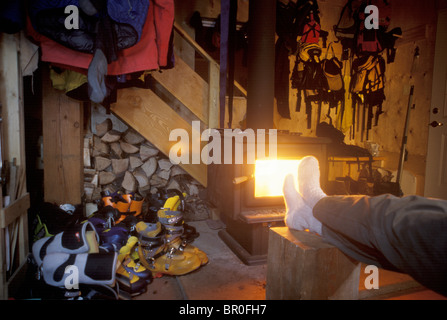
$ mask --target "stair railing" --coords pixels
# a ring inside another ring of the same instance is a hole
[[[193,47],[195,51],[199,53],[202,57],[208,61],[208,70],[209,98],[208,121],[208,128],[219,128],[220,124],[219,117],[220,114],[219,109],[219,90],[220,68],[219,64],[176,22],[175,21],[173,27],[179,36],[180,36],[188,43]],[[247,91],[236,81],[234,81],[234,85],[242,94],[246,99],[247,95]]]

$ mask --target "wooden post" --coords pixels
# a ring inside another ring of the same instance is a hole
[[[9,295],[10,284],[26,266],[29,252],[28,237],[28,218],[27,211],[30,205],[29,195],[26,191],[25,153],[24,132],[23,87],[20,60],[20,40],[21,34],[0,34],[0,77],[1,131],[2,153],[0,159],[4,165],[9,164],[10,168],[9,176],[1,183],[6,185],[7,194],[0,193],[0,300],[7,299]],[[11,203],[3,205],[3,196],[8,196]],[[15,257],[17,252],[18,267],[14,267]],[[6,241],[5,235],[9,236],[9,246]],[[9,278],[5,275],[9,272]]]
[[[49,73],[48,69],[44,68],[43,73],[43,107],[42,107],[44,162],[44,201],[60,204],[69,203],[75,205],[81,203],[81,198],[83,190],[83,108],[82,103],[67,97],[64,93],[53,88],[49,77]]]
[[[219,65],[211,60],[209,63],[209,98],[208,121],[208,128],[219,128],[220,124],[219,101]]]
[[[337,248],[323,241],[320,236],[303,231],[292,230],[287,227],[278,227],[269,229],[268,263],[267,270],[266,299],[287,300],[354,300],[358,299],[360,271],[360,263],[348,257]]]

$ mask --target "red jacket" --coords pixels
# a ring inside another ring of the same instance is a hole
[[[174,0],[150,0],[150,4],[147,17],[145,22],[140,41],[132,47],[122,50],[118,52],[118,60],[114,61],[108,65],[108,75],[119,75],[148,70],[155,70],[167,65],[168,61],[168,53],[174,18]],[[27,28],[28,35],[32,37],[40,45],[42,53],[41,60],[76,70],[82,69],[87,70],[93,55],[76,51],[68,48],[36,32],[28,19]]]

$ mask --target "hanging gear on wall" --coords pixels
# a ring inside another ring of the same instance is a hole
[[[275,47],[275,95],[278,113],[284,118],[290,119],[289,101],[290,67],[289,55],[297,55],[300,44],[318,44],[321,38],[325,48],[328,31],[321,30],[319,14],[318,1],[302,0],[299,1],[277,1],[276,12],[276,33],[278,37]],[[297,43],[297,38],[301,39]]]
[[[402,30],[398,27],[387,32],[391,19],[391,5],[389,1],[385,0],[348,0],[341,12],[338,22],[333,28],[336,37],[343,47],[343,51],[342,60],[347,60],[355,54],[357,56],[380,53],[386,50],[387,56],[387,63],[393,63],[396,51],[395,42],[402,34]],[[377,7],[379,13],[378,22],[378,28],[365,28],[365,18],[371,13],[365,12],[365,8],[369,5],[373,5]]]
[[[299,112],[301,108],[301,96],[303,93],[306,106],[307,124],[307,128],[311,128],[312,120],[312,102],[318,102],[318,118],[321,111],[321,107],[323,92],[328,86],[327,81],[324,75],[320,59],[321,49],[316,43],[309,43],[307,44],[302,44],[296,57],[294,69],[292,73],[291,84],[292,88],[298,89],[296,111]]]
[[[345,92],[343,76],[342,72],[343,68],[343,64],[335,55],[332,42],[330,43],[324,59],[322,62],[323,73],[326,79],[327,85],[326,90],[323,90],[323,96],[322,98],[324,102],[329,104],[329,108],[327,116],[330,120],[330,124],[332,124],[332,120],[330,116],[330,111],[335,108],[337,115],[338,113],[340,118],[339,120],[341,123],[343,116],[344,112],[345,100]],[[330,49],[332,53],[332,56],[329,60],[328,56],[329,50]]]
[[[366,131],[366,141],[369,137],[369,131],[372,126],[372,120],[374,116],[373,108],[377,107],[375,115],[375,125],[377,125],[380,114],[383,113],[382,108],[382,104],[385,99],[384,89],[385,87],[385,60],[379,55],[370,55],[354,59],[352,66],[350,91],[352,95],[353,110],[358,106],[356,111],[358,120],[359,119],[360,109],[360,105],[363,105],[363,114],[361,128],[361,141],[363,141],[364,132]],[[357,126],[359,125],[359,121],[357,120]]]

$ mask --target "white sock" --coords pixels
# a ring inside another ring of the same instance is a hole
[[[313,217],[312,210],[309,206],[306,205],[303,199],[296,189],[294,179],[292,175],[287,175],[284,182],[283,189],[284,197],[286,208],[285,223],[289,228],[302,231],[303,230],[309,229],[309,231],[321,234],[321,223],[317,219]]]
[[[314,157],[310,156],[307,156],[300,161],[298,169],[298,185],[299,191],[303,197],[306,204],[312,209],[318,201],[327,196],[322,190],[320,186],[320,173],[318,160]]]

